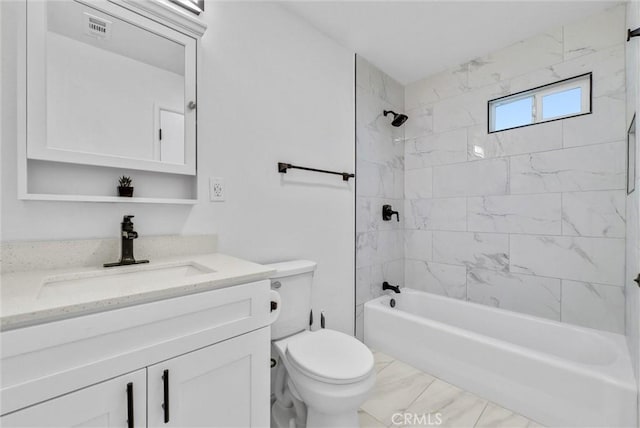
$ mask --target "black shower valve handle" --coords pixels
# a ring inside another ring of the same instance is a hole
[[[399,221],[399,215],[398,211],[393,210],[391,205],[385,204],[382,208],[382,217],[383,221],[389,221],[391,220],[393,215],[395,215],[398,223]]]

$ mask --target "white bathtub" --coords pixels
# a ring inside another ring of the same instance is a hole
[[[624,336],[594,330],[408,289],[403,289],[401,294],[380,297],[365,304],[364,321],[364,340],[368,346],[406,362],[426,372],[513,410],[546,426],[559,427],[636,427],[636,386]],[[395,308],[390,307],[390,298],[395,298]]]

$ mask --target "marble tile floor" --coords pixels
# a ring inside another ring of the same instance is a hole
[[[359,412],[360,424],[362,428],[396,427],[400,428],[419,427],[476,428],[542,428],[540,425],[522,416],[406,364],[382,353],[374,351],[377,376],[376,385],[369,399],[361,407]]]

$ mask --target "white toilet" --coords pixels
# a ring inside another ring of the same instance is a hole
[[[374,359],[370,350],[355,338],[343,333],[327,329],[310,332],[311,288],[316,262],[297,260],[269,265],[277,271],[271,278],[271,287],[280,294],[281,300],[280,314],[271,327],[272,339],[272,351],[276,358],[276,374],[271,386],[275,397],[271,415],[272,428],[335,427],[353,428],[358,427],[358,409],[368,396],[375,383]]]

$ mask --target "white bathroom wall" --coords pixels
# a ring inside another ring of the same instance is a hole
[[[625,134],[625,5],[618,5],[605,12],[552,30],[406,86],[405,105],[409,118],[405,130],[405,242],[405,285],[411,287],[516,311],[620,333],[625,329],[625,302],[624,297],[626,149]],[[487,133],[487,100],[593,71],[593,114],[491,134]]]
[[[626,201],[627,224],[626,233],[626,265],[625,286],[626,308],[626,335],[631,357],[639,387],[640,387],[640,289],[634,280],[640,272],[640,174],[636,173],[636,190],[627,196]],[[640,99],[638,92],[640,85],[640,41],[636,37],[626,44],[626,74],[627,90],[626,123],[628,129],[632,119],[640,110]],[[627,3],[627,28],[634,29],[640,27],[640,2],[634,1]],[[638,134],[638,117],[636,117],[636,147],[639,147]],[[640,153],[636,148],[636,171],[640,161]],[[640,400],[639,402],[639,421],[640,419]]]
[[[392,221],[383,221],[381,214],[383,204],[391,204],[394,210],[399,211],[402,220],[404,184],[404,150],[402,142],[405,128],[391,126],[392,116],[383,116],[384,109],[402,113],[404,104],[404,90],[403,86],[358,55],[356,61],[356,156],[357,160],[356,235],[356,336],[361,339],[363,326],[363,306],[365,302],[382,294],[382,284],[384,280],[394,285],[404,284],[403,239],[403,222],[397,222],[394,216]]]
[[[226,203],[215,205],[214,217],[218,226],[220,251],[260,262],[305,258],[318,262],[314,286],[314,310],[325,311],[328,326],[353,335],[354,273],[354,180],[344,182],[339,176],[292,170],[285,175],[277,173],[277,162],[288,162],[299,165],[339,171],[354,172],[355,163],[354,120],[354,55],[277,5],[260,2],[209,2],[207,6],[208,31],[203,39],[202,74],[199,101],[203,115],[199,122],[200,144],[212,152],[206,160],[205,174],[225,178]]]
[[[318,262],[314,295],[314,308],[326,311],[328,326],[353,334],[354,277],[354,182],[343,183],[339,177],[292,171],[285,176],[277,173],[276,162],[281,161],[352,172],[354,168],[354,73],[353,54],[275,4],[256,2],[209,2],[202,18],[210,26],[201,43],[198,95],[198,204],[190,206],[19,201],[16,188],[16,12],[19,2],[1,1],[2,77],[2,241],[74,239],[116,237],[123,214],[135,214],[136,231],[145,236],[171,234],[218,234],[218,248],[222,252],[260,262],[306,257]],[[210,203],[208,191],[209,177],[224,177],[226,199],[224,203]]]

